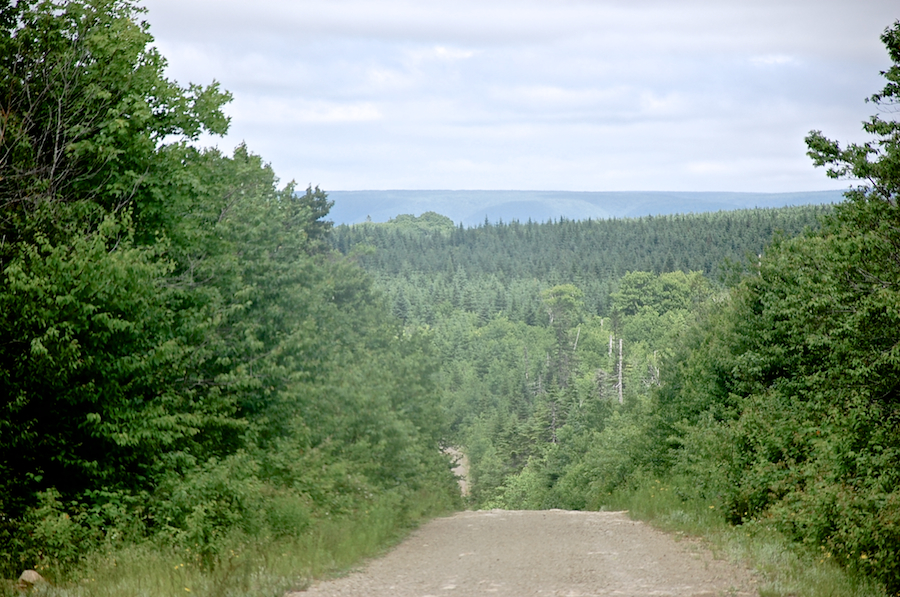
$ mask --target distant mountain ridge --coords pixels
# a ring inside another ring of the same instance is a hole
[[[337,224],[361,223],[370,218],[375,222],[384,222],[400,214],[420,215],[425,212],[433,211],[449,217],[456,223],[471,226],[483,223],[486,219],[493,223],[512,220],[541,222],[563,218],[575,220],[621,218],[682,213],[695,213],[721,211],[759,207],[764,208],[842,202],[844,191],[838,190],[782,193],[624,191],[618,192],[430,190],[385,190],[381,191],[329,191],[328,196],[335,202],[329,216]]]

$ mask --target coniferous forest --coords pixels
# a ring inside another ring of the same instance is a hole
[[[13,579],[24,569],[37,569],[65,594],[279,594],[379,551],[423,518],[461,508],[655,509],[671,519],[714,519],[747,535],[776,534],[805,559],[840,568],[870,591],[900,592],[900,194],[900,21],[881,36],[894,66],[883,73],[886,87],[869,98],[878,113],[863,124],[869,143],[843,145],[814,130],[806,139],[811,164],[855,183],[842,204],[610,220],[491,223],[465,228],[438,214],[399,215],[390,222],[331,227],[327,192],[281,183],[264,159],[242,145],[229,154],[197,146],[200,135],[225,133],[229,123],[222,110],[231,95],[216,84],[181,86],[163,76],[165,64],[136,5],[123,0],[0,2],[0,368],[0,576]],[[460,497],[447,448],[462,450],[469,462],[469,492]],[[801,587],[770,594],[826,594]]]

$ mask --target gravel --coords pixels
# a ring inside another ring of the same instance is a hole
[[[289,594],[289,597],[338,596],[455,597],[483,595],[502,596],[652,596],[697,597],[758,595],[752,573],[738,566],[715,558],[695,540],[678,540],[641,522],[631,521],[625,512],[521,511],[491,511],[463,512],[427,523],[387,555],[342,578],[316,584],[306,591]]]

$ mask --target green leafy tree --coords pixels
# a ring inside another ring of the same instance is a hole
[[[53,210],[85,200],[113,214],[138,204],[142,217],[160,197],[149,196],[149,185],[141,184],[155,173],[159,144],[172,137],[194,140],[203,132],[223,134],[229,124],[220,107],[231,98],[216,85],[181,87],[163,77],[165,61],[151,45],[147,26],[136,21],[139,9],[129,2],[102,0],[54,3],[46,1],[16,3],[4,43],[0,73],[3,88],[0,127],[0,195],[3,199],[3,232],[8,247],[29,230],[23,218],[46,209]]]
[[[0,21],[10,35],[0,38],[0,275],[0,563],[5,574],[24,562],[57,557],[41,546],[79,543],[65,553],[83,554],[110,529],[154,534],[197,553],[210,565],[237,536],[301,533],[311,515],[360,516],[378,499],[395,504],[400,525],[418,501],[449,506],[455,490],[447,459],[438,452],[447,432],[433,380],[434,366],[426,336],[404,331],[362,269],[328,251],[330,199],[317,187],[298,194],[292,183],[280,188],[272,169],[242,145],[231,156],[191,146],[201,132],[223,133],[228,123],[220,108],[230,97],[215,86],[181,88],[163,77],[163,63],[134,3],[117,0],[83,0],[64,2],[18,2]],[[297,528],[273,530],[279,520],[295,520]]]
[[[900,375],[900,206],[900,124],[886,116],[896,104],[900,74],[900,21],[881,36],[894,64],[885,73],[886,87],[869,99],[884,112],[863,124],[873,140],[844,147],[814,131],[807,139],[810,156],[834,178],[849,177],[866,181],[847,193],[848,202],[838,205],[821,232],[792,239],[781,238],[767,248],[752,273],[733,289],[730,300],[719,304],[701,326],[687,336],[681,352],[663,374],[665,382],[659,392],[656,437],[669,443],[668,461],[675,471],[691,479],[698,496],[721,499],[731,522],[761,519],[802,543],[816,546],[846,566],[881,580],[891,594],[900,589],[900,495],[897,490],[900,465],[900,403],[896,381]]]
[[[562,389],[568,386],[570,376],[575,365],[574,360],[577,339],[580,335],[580,325],[583,320],[584,310],[583,298],[584,294],[581,289],[572,284],[553,286],[542,293],[542,297],[548,316],[550,326],[556,336],[556,381]],[[551,409],[555,409],[556,405],[554,400],[551,404]],[[578,328],[574,333],[574,338],[572,330]]]
[[[185,404],[160,377],[160,372],[178,368],[185,349],[173,340],[175,324],[162,281],[172,273],[173,263],[165,258],[165,243],[154,242],[165,231],[155,224],[164,200],[147,181],[158,179],[169,164],[162,142],[171,136],[194,140],[201,132],[224,132],[227,122],[219,107],[229,98],[215,86],[181,88],[163,77],[164,61],[151,46],[146,27],[135,22],[139,10],[129,3],[97,0],[81,2],[21,2],[10,8],[0,61],[0,273],[0,393],[5,397],[0,416],[3,488],[0,510],[12,515],[22,511],[34,490],[56,485],[69,496],[93,486],[139,486],[146,481],[148,458],[160,447],[197,434],[204,417]]]

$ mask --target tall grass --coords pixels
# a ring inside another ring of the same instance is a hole
[[[277,539],[251,538],[234,535],[228,542],[236,547],[222,554],[213,566],[201,564],[191,551],[161,545],[152,541],[122,546],[91,554],[63,580],[34,588],[31,594],[52,597],[234,597],[250,595],[257,597],[281,597],[287,592],[306,589],[314,579],[342,574],[398,542],[424,519],[446,512],[446,501],[423,493],[402,501],[388,495],[357,516],[334,520],[326,518],[315,520],[301,536]],[[6,595],[19,595],[10,584],[0,591]]]
[[[677,479],[644,479],[629,489],[613,493],[604,500],[606,508],[628,510],[631,517],[648,522],[657,527],[677,535],[702,538],[717,557],[746,565],[758,573],[760,597],[888,597],[884,589],[872,581],[849,573],[832,562],[829,554],[816,552],[789,540],[764,522],[754,522],[736,526],[728,525],[719,511],[719,503],[687,497],[695,493],[686,481]]]

